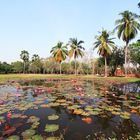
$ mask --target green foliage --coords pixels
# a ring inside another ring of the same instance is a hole
[[[20,57],[23,61],[24,63],[23,70],[24,68],[23,72],[25,73],[28,66],[27,64],[29,61],[29,55],[28,51],[24,50],[22,51],[21,52]]]
[[[32,62],[34,62],[40,60],[40,59],[39,55],[35,54],[32,56]]]
[[[115,23],[116,25],[116,26],[114,30],[118,30],[117,31],[118,38],[121,38],[122,36],[122,40],[126,42],[128,44],[130,40],[134,39],[136,36],[138,32],[139,29],[140,31],[140,24],[135,20],[140,18],[139,17],[139,16],[134,13],[133,13],[129,11],[125,11],[119,14],[119,16],[120,14],[122,18],[118,20],[117,19]]]
[[[70,47],[69,56],[70,58],[74,57],[75,63],[75,76],[77,73],[77,69],[76,64],[77,66],[76,62],[76,58],[80,57],[79,56],[83,57],[85,48],[81,46],[83,45],[82,44],[85,42],[81,40],[79,41],[78,42],[77,38],[70,38],[69,43],[68,43]]]
[[[106,60],[107,62],[107,57],[111,55],[112,51],[111,48],[115,48],[115,45],[113,41],[111,41],[115,38],[110,38],[110,33],[103,29],[100,33],[99,31],[99,36],[96,36],[96,42],[94,44],[94,49],[98,48],[98,51],[99,55],[103,56],[105,59],[105,75],[107,78],[107,64]]]
[[[133,63],[138,64],[140,65],[140,41],[137,41],[137,42],[129,45],[130,54],[131,60]]]
[[[122,48],[114,48],[112,52],[111,56],[109,56],[108,60],[111,71],[111,75],[115,76],[113,75],[115,75],[115,70],[116,72],[117,67],[123,67],[124,61],[124,49]]]
[[[70,38],[69,44],[70,48],[69,55],[70,59],[72,57],[74,57],[74,59],[78,58],[79,56],[83,57],[84,53],[84,52],[82,51],[86,49],[83,47],[82,48],[82,44],[85,42],[81,40],[79,41],[78,42],[77,38]]]
[[[9,64],[5,62],[1,63],[0,61],[0,73],[5,73],[6,74],[12,72],[12,66]]]
[[[11,63],[12,68],[14,73],[22,73],[23,71],[23,63],[21,61],[18,61]]]
[[[63,45],[63,42],[58,42],[56,46],[54,46],[50,52],[50,54],[51,52],[56,62],[60,63],[60,75],[61,73],[61,62],[65,60],[68,54],[67,46]]]
[[[28,62],[29,60],[29,55],[28,51],[24,50],[22,51],[21,52],[20,57],[24,62]]]
[[[83,63],[81,65],[81,71],[82,69],[81,73],[84,74],[91,74],[92,73],[92,69],[89,64]]]
[[[136,14],[129,11],[125,11],[119,14],[121,17],[122,18],[118,20],[117,19],[115,23],[116,25],[116,26],[114,30],[114,31],[117,30],[117,34],[119,39],[122,38],[123,41],[126,42],[125,53],[125,76],[127,76],[127,73],[128,69],[127,71],[128,59],[128,45],[131,40],[135,38],[138,33],[138,30],[140,30],[140,25],[137,21],[137,19],[140,19],[140,17]]]
[[[32,56],[32,60],[29,66],[29,71],[32,73],[40,73],[43,66],[42,62],[39,56],[40,55],[35,54]]]
[[[94,37],[96,38],[96,42],[94,44],[94,49],[98,48],[98,51],[99,55],[104,56],[102,57],[106,57],[110,55],[111,55],[112,51],[111,52],[111,48],[115,48],[115,45],[113,41],[111,41],[115,38],[110,38],[110,33],[103,29],[100,33],[99,31],[99,36]]]
[[[55,45],[57,46],[54,46],[50,52],[50,54],[51,52],[56,61],[57,62],[61,63],[64,59],[65,60],[68,53],[67,46],[63,45],[63,42],[59,42]]]

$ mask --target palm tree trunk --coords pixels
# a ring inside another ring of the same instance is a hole
[[[24,60],[24,68],[23,72],[25,75],[25,65],[26,65]]]
[[[107,77],[107,58],[105,56],[105,77]]]
[[[60,61],[60,74],[62,74],[62,70],[61,63]]]
[[[76,57],[75,59],[75,75],[77,75],[77,71],[76,64]]]
[[[128,57],[127,59],[128,53],[128,42],[126,42],[125,53],[125,77],[127,77],[128,70],[127,68],[128,62],[127,64],[128,60],[127,62]]]

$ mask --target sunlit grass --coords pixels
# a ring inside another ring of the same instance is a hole
[[[99,77],[91,75],[76,75],[78,76],[72,75],[67,75],[51,74],[1,74],[0,77],[0,82],[4,82],[10,80],[10,81],[15,80],[25,80],[23,79],[27,80],[40,79],[61,79],[59,78],[64,79],[88,79],[86,80],[91,79],[103,80],[107,80],[111,81],[109,80],[124,82],[133,82],[140,81],[140,78],[129,77],[125,78],[127,77],[106,77],[108,78],[103,77]]]

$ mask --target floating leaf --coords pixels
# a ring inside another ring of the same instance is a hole
[[[59,129],[59,125],[55,124],[46,124],[45,128],[45,132],[54,132],[58,130]]]
[[[48,115],[48,120],[56,120],[60,117],[59,116],[54,114],[49,116]]]
[[[60,140],[60,138],[58,137],[49,137],[45,140]]]
[[[126,112],[122,112],[120,116],[121,118],[126,119],[130,119],[130,113]]]
[[[25,130],[24,133],[23,131],[21,135],[25,138],[29,138],[33,136],[35,134],[35,130],[31,129],[27,129],[29,130]]]
[[[13,135],[9,137],[5,140],[20,140],[20,137],[16,135]]]
[[[32,138],[32,140],[44,140],[44,138],[40,135],[34,135]]]

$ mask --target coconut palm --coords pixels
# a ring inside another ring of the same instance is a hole
[[[64,43],[63,42],[59,42],[55,45],[57,46],[54,46],[50,52],[50,54],[51,52],[56,62],[58,62],[60,65],[60,75],[61,73],[61,66],[62,60],[63,62],[66,58],[68,54],[67,46],[62,44]]]
[[[72,57],[74,57],[75,63],[75,76],[77,74],[76,61],[76,60],[79,56],[83,57],[84,53],[84,52],[82,51],[86,49],[83,47],[82,48],[82,44],[85,42],[81,40],[79,41],[78,42],[77,38],[70,38],[69,44],[70,48],[69,55],[70,59]]]
[[[130,41],[135,38],[138,33],[138,30],[140,30],[140,24],[135,20],[140,18],[138,15],[137,15],[129,11],[125,11],[119,14],[120,16],[121,14],[121,19],[117,20],[116,19],[115,25],[116,23],[116,26],[114,30],[115,32],[117,29],[117,34],[119,39],[122,38],[122,40],[126,43],[125,48],[125,76],[127,76],[127,69],[128,57],[127,59],[128,51],[128,46]]]
[[[103,56],[105,60],[105,77],[107,77],[107,58],[110,54],[111,56],[112,50],[110,49],[115,47],[115,46],[113,41],[111,41],[115,38],[110,38],[110,33],[103,29],[100,33],[99,31],[99,36],[94,37],[96,38],[96,42],[94,44],[94,49],[98,48],[98,51],[99,55]]]
[[[29,55],[28,51],[24,50],[22,51],[21,52],[20,57],[23,61],[24,65],[23,67],[24,67],[23,73],[27,72],[26,71],[26,64],[29,60]]]

